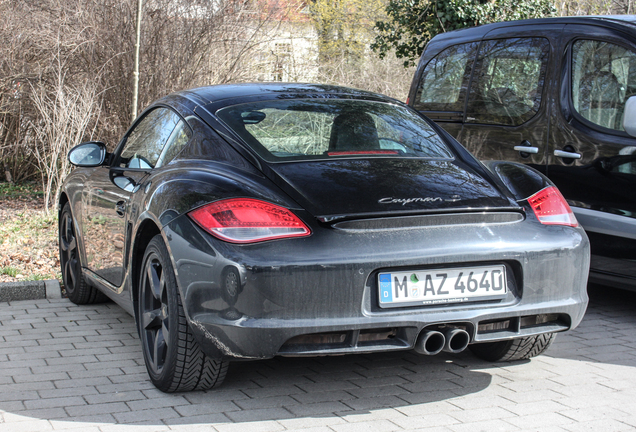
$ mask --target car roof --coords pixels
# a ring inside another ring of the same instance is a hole
[[[517,28],[525,26],[550,25],[581,24],[595,25],[626,30],[636,35],[636,15],[599,15],[595,16],[580,16],[556,17],[510,21],[506,21],[442,33],[434,37],[431,41],[438,42],[447,39],[457,38],[460,33],[464,37],[477,37],[482,36],[493,30],[509,27],[513,27]]]
[[[164,98],[184,97],[198,105],[206,106],[209,111],[213,112],[223,107],[249,101],[263,100],[308,98],[323,99],[337,98],[348,99],[360,99],[382,101],[391,103],[400,102],[387,96],[362,90],[331,85],[303,83],[278,83],[262,82],[260,83],[225,84],[197,88],[176,92]]]

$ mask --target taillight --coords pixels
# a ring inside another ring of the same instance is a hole
[[[531,196],[528,201],[538,219],[542,224],[551,225],[562,225],[574,227],[578,226],[578,222],[569,206],[562,195],[556,187],[551,186],[544,189]]]
[[[310,232],[309,228],[294,214],[289,210],[283,207],[255,199],[238,198],[218,201],[199,208],[189,213],[190,217],[200,226],[214,236],[223,240],[234,243],[250,243],[282,238],[308,236]]]

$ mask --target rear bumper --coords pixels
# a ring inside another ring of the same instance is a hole
[[[311,323],[306,320],[248,320],[224,321],[213,315],[199,316],[192,324],[200,342],[210,354],[240,359],[253,359],[270,358],[276,355],[291,356],[314,356],[401,350],[413,349],[419,333],[424,329],[451,327],[462,328],[468,332],[471,343],[489,342],[568,330],[578,324],[587,305],[587,300],[525,309],[517,307],[492,313],[479,310],[468,313],[425,313],[411,317],[383,317],[352,319],[333,318],[321,320],[320,324]],[[546,317],[552,321],[536,324]]]
[[[200,230],[184,217],[180,217],[163,229],[170,249],[185,310],[196,338],[209,355],[240,359],[261,359],[281,355],[322,355],[412,349],[421,329],[448,325],[465,329],[470,334],[470,343],[487,342],[571,329],[579,325],[587,305],[586,285],[589,266],[589,241],[581,228],[540,226],[527,220],[511,224],[452,226],[364,233],[313,227],[313,235],[307,238],[267,242],[251,245],[232,245],[218,241]],[[379,308],[377,273],[387,269],[421,269],[476,265],[503,262],[509,274],[509,293],[505,299],[475,303],[385,309]],[[225,286],[229,271],[235,273],[231,279],[239,280],[238,285]]]

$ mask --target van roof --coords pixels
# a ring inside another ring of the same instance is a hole
[[[580,16],[556,17],[500,22],[462,29],[439,34],[433,38],[436,42],[444,39],[457,37],[460,32],[463,37],[484,35],[492,30],[501,28],[512,27],[542,25],[584,24],[595,25],[612,28],[617,28],[636,33],[636,15],[597,15],[595,16]]]

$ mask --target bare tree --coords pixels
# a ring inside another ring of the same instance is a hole
[[[559,14],[562,16],[589,15],[627,14],[631,14],[635,13],[634,5],[635,1],[633,0],[566,0],[556,2],[556,6]]]
[[[82,142],[90,125],[95,121],[98,115],[100,106],[94,82],[87,80],[79,87],[65,82],[65,73],[60,69],[58,73],[58,78],[55,84],[55,91],[51,94],[50,89],[42,87],[32,89],[32,100],[40,116],[38,125],[34,128],[38,143],[30,149],[38,164],[42,177],[44,193],[45,210],[48,211],[59,195],[63,178],[70,172],[70,166],[66,156],[69,150]]]
[[[0,15],[4,24],[0,28],[0,164],[6,180],[21,180],[34,177],[42,169],[50,199],[54,199],[59,180],[54,167],[63,175],[67,170],[64,152],[71,144],[94,136],[114,147],[131,122],[133,58],[135,39],[136,0],[0,0]],[[255,75],[250,60],[266,41],[275,35],[280,13],[265,2],[241,0],[146,0],[144,6],[140,50],[139,107],[143,108],[158,97],[176,90],[200,85],[251,80]],[[63,119],[73,120],[67,129],[62,127]]]

